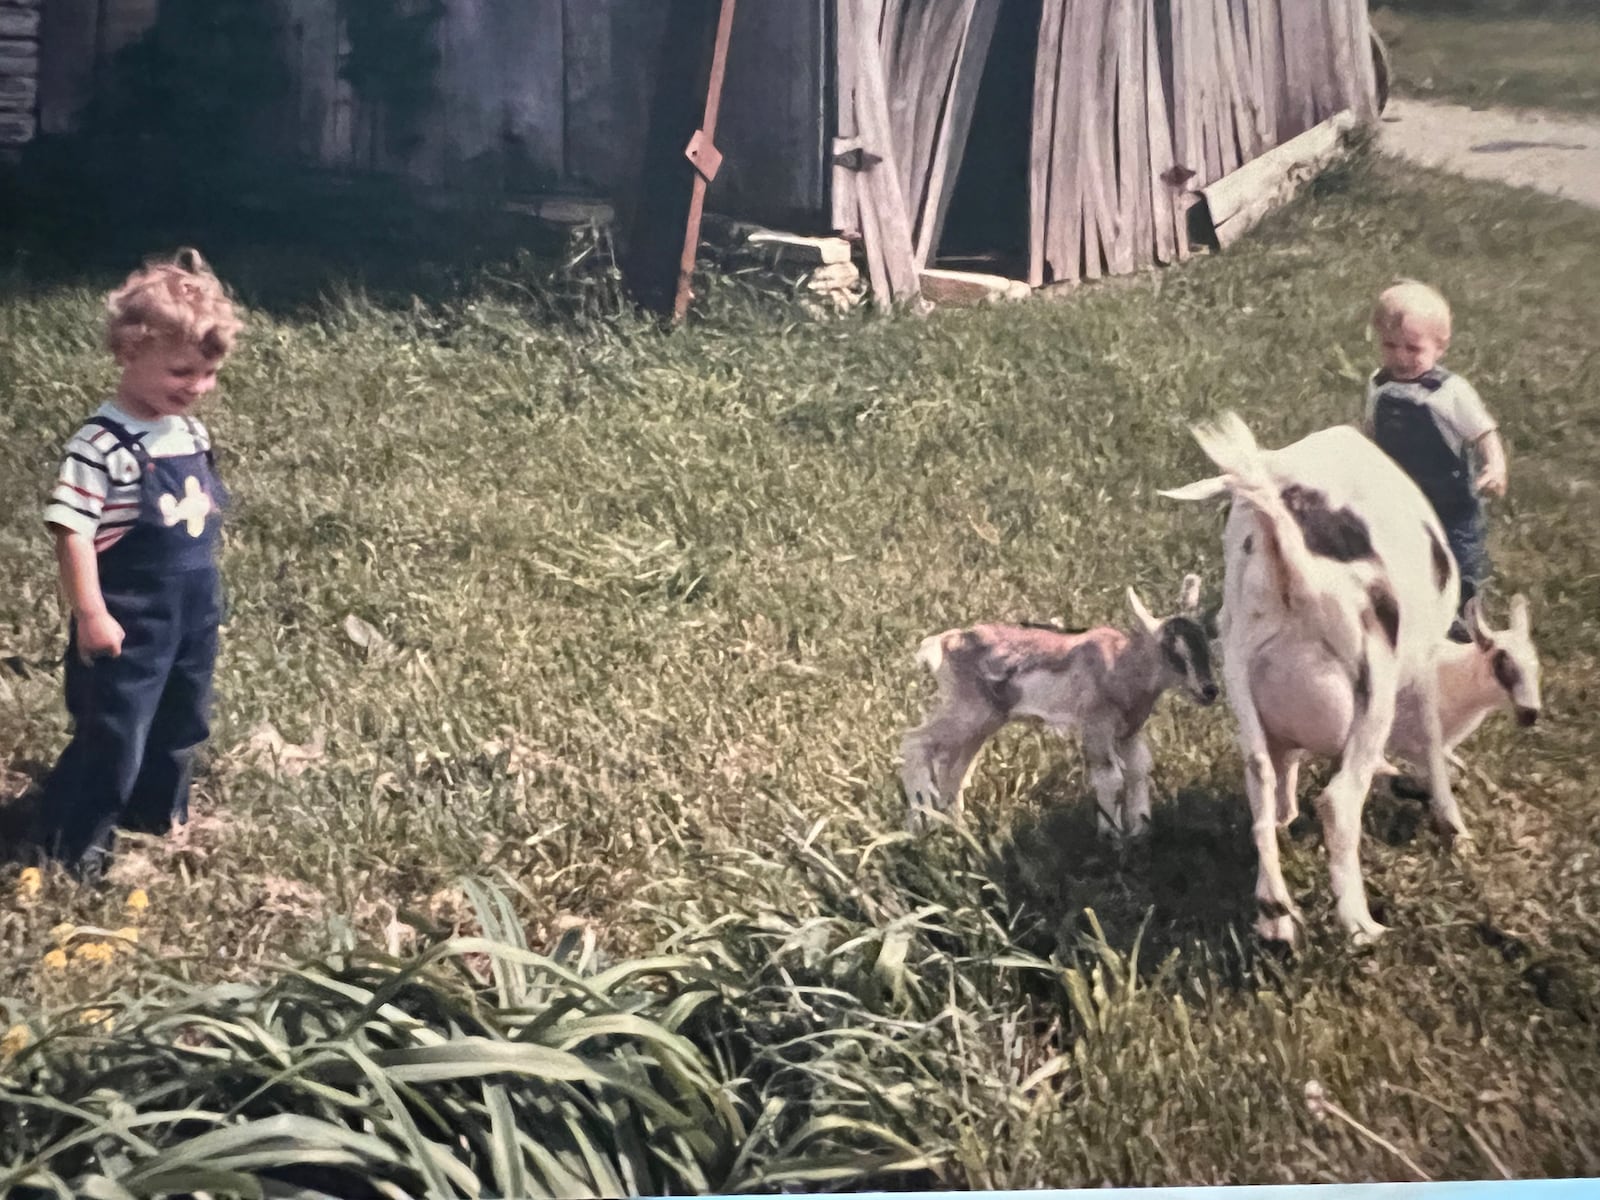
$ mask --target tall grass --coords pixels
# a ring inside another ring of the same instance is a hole
[[[224,559],[230,599],[213,742],[185,840],[126,839],[109,887],[85,891],[50,873],[0,912],[0,996],[33,1046],[6,1059],[9,1094],[79,1111],[31,1109],[6,1170],[55,1171],[67,1189],[193,1160],[196,1139],[299,1138],[307,1122],[393,1187],[499,1190],[506,1162],[546,1171],[496,1112],[546,1130],[568,1110],[597,1156],[560,1161],[591,1190],[630,1170],[641,1189],[924,1181],[961,1185],[1221,1183],[1600,1172],[1593,1000],[1600,982],[1587,694],[1597,661],[1594,456],[1600,218],[1592,212],[1372,163],[1334,173],[1237,252],[1048,302],[973,311],[815,321],[732,283],[712,287],[694,325],[670,337],[596,299],[554,312],[542,267],[510,262],[410,303],[356,288],[281,304],[264,282],[294,254],[223,247],[210,256],[256,307],[210,420],[237,500]],[[1158,803],[1149,846],[1125,855],[1096,843],[1077,755],[1029,730],[1002,736],[975,773],[968,830],[907,839],[893,753],[926,688],[909,655],[925,633],[978,618],[1121,619],[1125,585],[1165,601],[1189,569],[1220,582],[1216,515],[1158,501],[1153,492],[1204,472],[1186,423],[1234,406],[1270,444],[1352,416],[1373,354],[1361,331],[1372,295],[1397,272],[1435,281],[1457,304],[1451,362],[1483,391],[1511,445],[1511,499],[1493,508],[1496,596],[1526,591],[1546,663],[1547,721],[1529,734],[1495,721],[1472,740],[1463,798],[1478,854],[1445,855],[1412,804],[1375,796],[1362,852],[1376,910],[1395,932],[1368,953],[1348,949],[1330,916],[1322,853],[1309,823],[1285,840],[1285,870],[1311,926],[1293,963],[1259,959],[1247,938],[1253,866],[1229,718],[1169,698],[1152,721]],[[63,744],[59,622],[38,509],[61,443],[113,381],[92,327],[102,278],[63,284],[16,257],[0,312],[0,551],[14,571],[0,597],[0,755],[15,797]],[[483,1051],[470,1037],[577,1057],[599,1075],[567,1080],[499,1058],[493,1079],[461,1066]],[[459,877],[497,879],[507,903],[461,895]],[[455,1073],[412,1070],[434,1036]],[[674,1116],[688,1111],[709,1131],[690,1139]],[[142,1117],[95,1091],[108,1078]],[[571,1043],[565,1026],[611,1032]]]

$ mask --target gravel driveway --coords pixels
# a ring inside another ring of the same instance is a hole
[[[1390,154],[1466,176],[1532,188],[1600,208],[1600,121],[1509,110],[1477,110],[1459,105],[1393,97],[1383,115],[1380,130],[1380,147]]]

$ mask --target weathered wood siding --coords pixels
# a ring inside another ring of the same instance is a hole
[[[40,15],[39,0],[0,0],[0,152],[9,151],[29,141],[36,130],[34,113],[38,88]]]
[[[287,7],[294,39],[301,153],[314,164],[399,172],[423,183],[518,191],[568,190],[612,193],[629,188],[641,161],[667,8],[657,0],[452,0],[438,28],[437,98],[419,128],[420,140],[412,151],[399,157],[382,137],[384,115],[365,104],[338,75],[343,36],[331,0],[277,0]],[[742,0],[736,11],[718,140],[729,161],[712,188],[712,202],[770,215],[819,214],[825,201],[823,174],[825,134],[824,0]]]
[[[754,220],[800,229],[827,226],[827,142],[831,133],[827,28],[825,0],[738,0],[730,41],[724,90],[715,141],[726,159],[707,196],[708,205]]]

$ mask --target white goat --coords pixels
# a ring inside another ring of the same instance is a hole
[[[984,624],[930,636],[922,641],[915,657],[933,674],[939,687],[936,703],[924,721],[904,737],[902,778],[912,829],[927,828],[931,809],[947,810],[953,819],[960,819],[963,790],[982,746],[1007,723],[1033,717],[1063,737],[1078,728],[1096,797],[1101,834],[1142,834],[1150,820],[1149,773],[1153,762],[1141,731],[1162,692],[1181,683],[1198,703],[1209,706],[1217,697],[1207,637],[1197,619],[1200,578],[1185,576],[1177,615],[1157,621],[1130,586],[1126,595],[1137,620],[1131,635],[1107,626],[1073,633],[1032,625]]]
[[[1401,694],[1415,712],[1418,757],[1430,780],[1432,819],[1447,839],[1467,836],[1448,778],[1438,699],[1438,655],[1458,605],[1459,573],[1431,504],[1391,458],[1351,426],[1322,430],[1278,451],[1263,451],[1238,416],[1229,412],[1214,427],[1193,430],[1203,449],[1226,474],[1163,494],[1191,501],[1231,493],[1234,501],[1224,532],[1225,578],[1221,626],[1224,682],[1237,719],[1258,858],[1257,929],[1267,939],[1293,943],[1296,913],[1280,867],[1276,829],[1297,813],[1295,766],[1303,751],[1340,760],[1318,802],[1338,918],[1361,941],[1385,931],[1370,915],[1359,860],[1360,816],[1375,773],[1381,769]]]

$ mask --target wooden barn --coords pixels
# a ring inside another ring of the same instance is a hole
[[[897,299],[917,294],[929,267],[961,267],[1048,285],[1181,260],[1188,251],[1189,210],[1205,190],[1286,142],[1329,122],[1373,120],[1378,96],[1365,0],[251,0],[274,15],[269,51],[282,63],[285,86],[262,103],[260,153],[331,171],[389,174],[423,187],[531,197],[582,197],[612,201],[626,214],[665,206],[680,232],[695,171],[683,154],[712,90],[720,98],[707,207],[731,217],[803,234],[839,234],[858,240],[876,293]],[[2,0],[0,68],[38,82],[0,88],[35,105],[27,126],[52,135],[72,130],[131,46],[201,36],[191,26],[245,0],[44,0]],[[719,18],[731,9],[731,28],[717,54]]]

